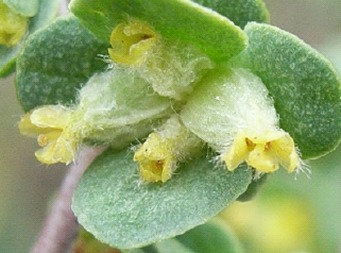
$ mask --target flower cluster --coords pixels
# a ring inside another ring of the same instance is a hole
[[[191,13],[197,15],[198,20],[211,20],[214,28],[206,32],[214,34],[218,31],[222,31],[222,47],[216,50],[205,37],[205,30],[202,36],[197,32],[183,31],[180,23],[179,31],[164,19],[153,22],[149,20],[147,13],[140,14],[128,13],[125,4],[113,2],[118,6],[123,5],[122,9],[118,9],[116,15],[119,21],[113,25],[107,42],[111,45],[108,51],[112,68],[102,73],[94,75],[79,91],[77,103],[71,107],[59,105],[47,105],[36,109],[24,116],[19,126],[22,134],[38,136],[38,142],[42,149],[35,154],[41,162],[48,164],[59,162],[69,163],[75,159],[77,151],[82,144],[108,144],[120,149],[137,140],[146,140],[136,148],[134,159],[139,165],[141,178],[148,182],[167,181],[180,164],[200,156],[206,144],[217,153],[219,160],[224,163],[229,171],[235,170],[244,161],[259,174],[274,172],[282,165],[289,173],[298,170],[302,164],[299,149],[290,133],[281,128],[279,114],[275,108],[276,98],[272,97],[262,79],[251,70],[234,63],[240,54],[245,50],[247,38],[244,32],[225,17],[193,3],[186,2],[189,13],[180,18],[191,20]],[[180,34],[178,38],[173,35],[174,31]],[[214,43],[219,42],[220,36]]]

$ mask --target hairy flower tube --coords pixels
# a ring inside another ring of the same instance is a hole
[[[156,131],[150,134],[147,139],[138,149],[135,153],[134,158],[139,164],[141,179],[146,182],[156,182],[158,181],[165,182],[170,179],[176,169],[178,164],[199,155],[203,145],[202,141],[189,131],[180,121],[178,115],[174,115],[169,119]]]
[[[158,94],[178,100],[184,99],[193,89],[194,84],[210,69],[214,67],[213,62],[204,54],[198,49],[193,46],[187,45],[179,41],[168,41],[161,36],[150,25],[145,22],[137,20],[132,20],[125,23],[120,23],[113,29],[110,39],[111,48],[108,49],[110,57],[116,63],[128,67],[137,71],[141,77],[148,81]]]
[[[253,168],[259,173],[267,173],[275,171],[282,165],[288,172],[292,172],[296,169],[300,167],[300,159],[293,140],[290,135],[280,128],[278,118],[272,101],[269,97],[268,91],[260,79],[245,69],[235,69],[229,70],[224,69],[218,70],[203,79],[194,92],[181,113],[183,124],[199,137],[220,153],[220,159],[225,163],[228,170],[233,171],[240,164],[245,161],[249,166]]]
[[[20,41],[23,37],[27,29],[27,18],[20,15],[11,10],[4,2],[0,0],[0,45],[7,46],[5,47],[10,47],[14,46],[20,42]]]
[[[149,134],[155,126],[163,122],[166,117],[171,114],[171,103],[168,98],[163,98],[154,93],[150,94],[148,89],[149,84],[137,76],[124,69],[117,68],[100,74],[95,74],[79,92],[78,103],[70,108],[60,105],[48,105],[40,107],[25,115],[22,119],[19,125],[20,132],[25,135],[32,136],[38,136],[38,142],[43,148],[36,152],[36,156],[41,163],[50,164],[60,162],[65,163],[69,163],[74,160],[80,145],[83,143],[100,144],[106,144],[111,145],[115,148],[121,148],[126,146],[130,143]],[[134,89],[135,93],[126,92]]]

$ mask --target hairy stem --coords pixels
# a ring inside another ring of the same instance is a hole
[[[96,148],[85,148],[79,155],[77,163],[71,165],[63,181],[58,194],[54,202],[37,240],[30,253],[63,253],[68,252],[72,243],[77,235],[79,226],[71,209],[71,202],[73,193],[83,173],[97,155],[102,152],[102,149]]]

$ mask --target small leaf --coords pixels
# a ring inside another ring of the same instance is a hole
[[[107,46],[99,41],[84,28],[75,17],[71,16],[58,18],[54,23],[34,34],[28,39],[21,53],[18,58],[17,67],[16,86],[18,99],[26,112],[38,106],[48,104],[69,104],[74,102],[77,91],[95,72],[105,69],[107,64],[97,56],[102,53],[105,54]]]
[[[215,12],[209,10],[188,0],[151,0],[147,1],[135,0],[104,0],[100,1],[94,0],[87,1],[81,0],[73,0],[70,5],[71,10],[76,16],[80,18],[83,24],[104,42],[109,42],[110,34],[117,25],[130,19],[138,19],[149,23],[163,37],[173,41],[179,40],[196,46],[213,59],[220,61],[226,60],[240,52],[246,45],[246,39],[242,31],[229,20]]]
[[[26,17],[32,17],[36,15],[38,11],[39,7],[39,0],[3,0],[4,3],[8,6],[14,11]]]
[[[261,0],[231,0],[227,1],[205,0],[191,0],[212,9],[231,20],[237,25],[243,28],[248,22],[253,21],[261,23],[265,22],[269,22],[269,13],[266,7],[264,2]]]
[[[97,158],[83,176],[74,196],[72,207],[80,223],[100,240],[113,246],[124,249],[141,247],[165,239],[173,237],[205,222],[223,209],[245,191],[251,180],[251,171],[242,166],[232,174],[221,166],[212,165],[205,156],[180,167],[177,174],[165,184],[141,184],[138,174],[138,165],[133,162],[132,154],[122,151],[118,153],[109,150]]]
[[[216,218],[211,221],[195,228],[191,230],[180,236],[176,237],[176,239],[197,253],[239,253],[243,252],[243,251],[236,237],[232,232],[227,225],[217,218]]]
[[[341,100],[340,79],[331,63],[320,54],[295,36],[278,28],[264,24],[251,23],[246,26],[245,30],[249,38],[249,45],[247,49],[238,60],[239,64],[249,68],[262,79],[274,100],[277,112],[280,116],[280,126],[292,136],[302,154],[303,158],[311,158],[323,155],[334,149],[338,144],[341,137]]]
[[[30,18],[30,23],[29,28],[27,34],[30,34],[47,24],[56,16],[59,4],[59,0],[41,0],[39,4],[39,10],[36,16]],[[8,48],[4,46],[0,46],[0,77],[4,77],[8,75],[14,71],[15,67],[16,59],[22,45],[23,45],[23,41],[27,38],[24,38],[20,43],[13,47]],[[24,0],[20,2],[25,2]]]

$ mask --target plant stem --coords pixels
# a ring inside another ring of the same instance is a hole
[[[79,227],[76,218],[71,209],[71,204],[73,193],[83,173],[97,155],[101,153],[103,149],[97,148],[86,148],[80,152],[77,162],[71,165],[63,181],[58,194],[53,204],[49,214],[45,221],[44,225],[36,242],[31,251],[31,253],[64,253],[68,251],[77,235]]]

